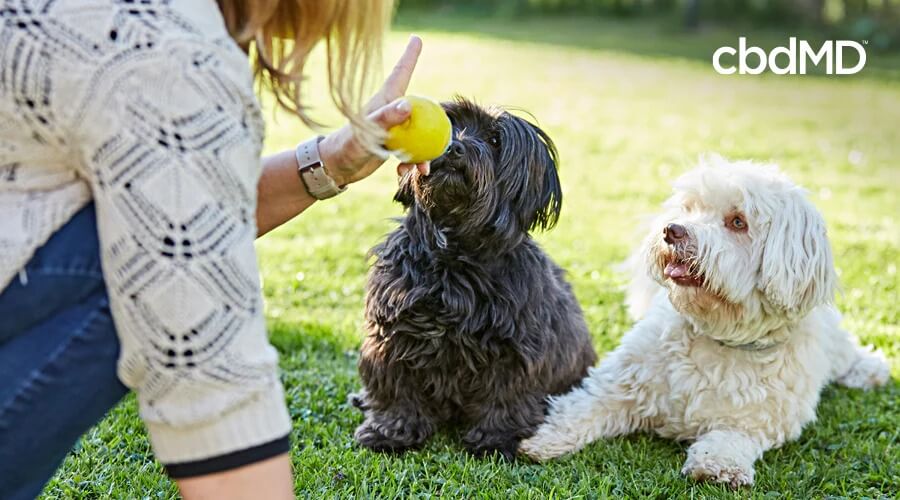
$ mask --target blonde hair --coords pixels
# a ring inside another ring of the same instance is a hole
[[[250,46],[257,82],[271,91],[280,107],[297,115],[306,125],[318,129],[323,125],[312,118],[301,101],[300,87],[304,78],[303,74],[309,54],[319,42],[324,42],[326,51],[328,84],[331,99],[337,108],[353,125],[363,145],[377,151],[384,135],[382,130],[365,118],[364,101],[368,95],[372,78],[380,73],[382,42],[393,12],[393,0],[217,0],[230,34],[241,46]]]

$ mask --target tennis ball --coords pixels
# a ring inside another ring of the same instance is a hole
[[[411,112],[409,118],[403,123],[388,129],[388,138],[384,144],[387,149],[398,151],[404,155],[401,159],[408,163],[419,163],[432,160],[442,155],[451,144],[452,127],[451,122],[440,104],[428,98],[415,96],[404,97],[411,105]]]

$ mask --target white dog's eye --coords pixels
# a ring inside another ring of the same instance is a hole
[[[739,215],[735,215],[728,218],[726,224],[728,228],[734,231],[741,232],[747,230],[747,224],[743,217]]]

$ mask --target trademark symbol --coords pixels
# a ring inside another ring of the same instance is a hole
[[[864,45],[868,45],[869,41],[867,40],[862,40],[862,42]]]

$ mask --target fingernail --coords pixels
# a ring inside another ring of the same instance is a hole
[[[396,105],[396,109],[402,113],[406,114],[410,112],[411,110],[411,104],[408,100],[404,99],[400,99],[397,103]]]
[[[430,163],[425,163],[420,169],[420,173],[423,175],[430,175]]]

